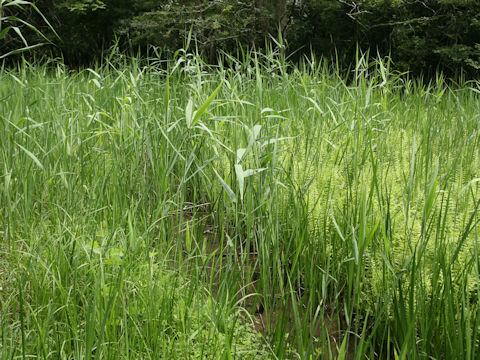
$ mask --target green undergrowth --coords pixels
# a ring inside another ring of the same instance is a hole
[[[3,358],[181,358],[262,359],[266,358],[337,359],[473,359],[478,358],[480,321],[479,296],[478,216],[480,181],[480,102],[477,82],[448,83],[440,74],[435,82],[426,83],[389,71],[389,61],[358,54],[357,65],[345,80],[336,68],[310,58],[293,67],[278,53],[245,53],[240,60],[224,55],[215,67],[205,65],[199,57],[180,49],[170,62],[122,58],[91,69],[70,72],[61,64],[24,64],[0,72],[0,307],[0,353]]]
[[[205,287],[200,287],[184,277],[184,272],[173,266],[155,251],[149,249],[148,256],[132,255],[125,246],[120,247],[80,240],[84,235],[78,234],[77,250],[71,249],[74,245],[56,232],[49,233],[47,228],[46,233],[39,236],[32,235],[28,244],[18,253],[1,252],[6,271],[2,276],[2,358],[9,358],[28,354],[46,358],[169,358],[222,358],[226,353],[236,358],[262,359],[269,356],[260,335],[254,331],[247,318],[237,309],[222,309]]]

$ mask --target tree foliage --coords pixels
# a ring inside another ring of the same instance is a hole
[[[480,69],[480,2],[476,0],[426,0],[422,1],[404,0],[385,0],[381,1],[364,1],[363,9],[355,19],[365,27],[365,36],[369,47],[379,46],[384,52],[389,51],[400,68],[411,70],[418,73],[426,69],[431,71],[439,68],[451,74],[457,74],[461,68],[473,74]]]
[[[259,17],[253,3],[232,0],[216,1],[170,1],[160,4],[155,1],[146,1],[136,0],[134,4],[134,16],[121,21],[119,33],[125,36],[134,48],[152,45],[173,50],[182,47],[184,40],[191,31],[198,47],[211,60],[215,60],[216,49],[232,50],[239,43],[248,43],[253,44],[265,35],[256,24]]]
[[[297,56],[312,50],[317,54],[327,56],[339,56],[347,66],[353,59],[357,46],[381,55],[391,55],[395,66],[401,70],[409,70],[415,73],[433,73],[440,68],[450,75],[458,75],[461,70],[472,76],[478,75],[480,66],[480,1],[474,0],[163,0],[36,0],[35,3],[61,35],[56,42],[56,51],[61,52],[68,63],[81,64],[99,57],[104,49],[110,46],[114,37],[118,36],[124,50],[146,49],[152,45],[172,52],[182,46],[187,34],[191,33],[197,47],[207,60],[215,62],[218,50],[235,52],[239,44],[262,48],[269,36],[277,37],[279,32],[288,43],[288,52],[297,52]],[[36,27],[48,33],[48,29],[37,14],[31,13],[29,18]],[[38,40],[40,35],[33,33],[29,37]]]

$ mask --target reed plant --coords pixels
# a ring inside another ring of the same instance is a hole
[[[181,49],[166,63],[158,57],[108,57],[103,64],[74,72],[57,62],[32,64],[25,62],[0,72],[0,353],[2,358],[99,358],[352,359],[476,359],[479,355],[479,266],[478,245],[480,150],[479,83],[446,81],[441,75],[429,83],[390,71],[390,61],[358,53],[356,66],[346,75],[314,55],[293,66],[279,49],[260,53],[240,48],[236,56],[221,54],[216,66],[207,65],[194,53]]]

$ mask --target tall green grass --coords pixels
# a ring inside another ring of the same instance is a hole
[[[95,68],[71,72],[61,64],[21,64],[0,74],[0,228],[2,239],[0,250],[0,353],[2,358],[203,358],[476,359],[479,355],[479,266],[478,245],[480,150],[480,106],[477,83],[453,84],[440,77],[429,83],[389,71],[389,61],[358,54],[357,65],[346,78],[335,68],[312,57],[295,67],[273,49],[265,54],[240,50],[238,56],[221,55],[218,67],[206,66],[199,57],[180,49],[169,62],[136,58],[112,58]]]

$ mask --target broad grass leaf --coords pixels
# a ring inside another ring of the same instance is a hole
[[[230,199],[235,203],[237,202],[237,198],[235,194],[228,184],[225,182],[215,169],[213,169],[220,182],[222,185],[222,186],[227,193]]]
[[[188,101],[185,111],[185,115],[187,127],[190,128],[192,124],[193,103],[193,99],[191,97]]]
[[[17,143],[17,146],[21,148],[34,162],[41,170],[44,170],[44,168],[42,164],[36,156],[31,152],[22,146]]]
[[[213,92],[209,97],[194,114],[191,124],[192,128],[196,124],[201,117],[203,115],[210,104],[215,98],[220,90],[223,84],[223,79],[222,81]]]

